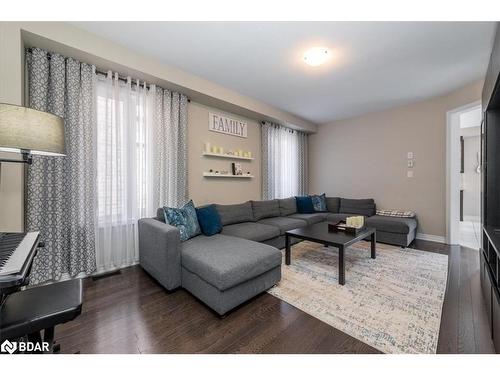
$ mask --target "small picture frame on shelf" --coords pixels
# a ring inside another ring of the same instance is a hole
[[[232,163],[232,169],[233,175],[243,175],[242,166],[240,163]]]

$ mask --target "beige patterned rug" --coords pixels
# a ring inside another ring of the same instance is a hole
[[[412,249],[403,249],[389,245],[377,244],[377,259],[370,259],[370,242],[360,242],[346,249],[345,256],[346,284],[342,286],[338,284],[338,249],[332,247],[326,248],[321,245],[305,241],[292,247],[292,264],[287,267],[283,261],[281,282],[268,292],[273,295],[332,326],[360,340],[385,353],[436,353],[443,304],[447,278],[448,257],[444,255]]]

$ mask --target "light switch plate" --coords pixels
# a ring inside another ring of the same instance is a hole
[[[407,163],[408,168],[413,168],[414,166],[414,161],[412,160],[408,160]]]
[[[414,172],[412,170],[408,170],[407,173],[407,177],[409,178],[413,178],[414,176]]]
[[[408,160],[409,159],[413,159],[414,157],[414,156],[413,152],[408,152],[407,155]]]

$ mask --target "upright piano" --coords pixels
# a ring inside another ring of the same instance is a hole
[[[59,352],[59,345],[54,342],[54,326],[74,319],[81,313],[83,294],[81,278],[20,290],[22,286],[29,284],[29,275],[32,263],[39,247],[44,247],[43,243],[39,241],[39,232],[29,232],[27,233],[0,233],[0,342],[7,340],[17,342],[17,352],[33,352],[28,345],[33,345],[35,352]]]

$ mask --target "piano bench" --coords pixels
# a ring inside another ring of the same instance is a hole
[[[54,326],[65,323],[74,319],[81,314],[83,295],[82,279],[74,279],[66,281],[28,289],[8,295],[1,308],[0,315],[0,343],[7,339],[15,339],[27,336],[29,341],[41,341],[41,331],[44,330],[44,341],[49,343],[50,350],[52,351],[53,347]]]

